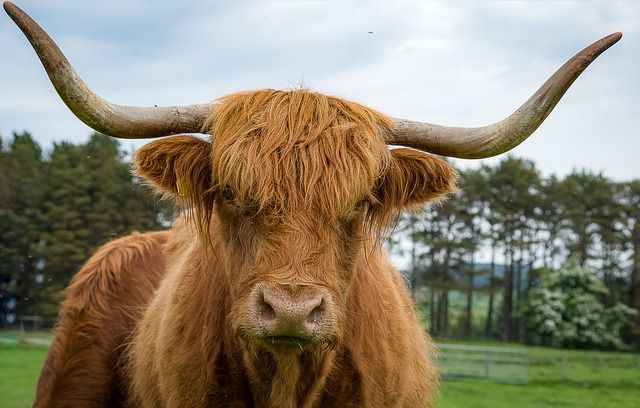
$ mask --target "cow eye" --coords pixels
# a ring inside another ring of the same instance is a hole
[[[229,208],[233,208],[237,211],[239,211],[241,206],[239,201],[235,193],[232,188],[227,186],[220,190],[220,197],[225,206]]]
[[[219,194],[225,207],[233,210],[236,215],[250,216],[255,215],[256,210],[253,206],[241,203],[237,195],[232,188],[227,186],[220,190]]]
[[[367,206],[369,202],[365,199],[362,199],[357,202],[352,211],[353,215],[355,216],[366,210]]]
[[[223,188],[221,194],[223,199],[229,202],[230,202],[234,201],[235,197],[235,195],[233,191],[229,186]]]

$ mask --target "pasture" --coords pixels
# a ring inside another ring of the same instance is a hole
[[[47,348],[40,346],[5,344],[0,343],[0,408],[7,408],[30,407],[33,399],[38,375],[46,356]]]
[[[640,399],[640,354],[580,351],[569,351],[564,379],[562,365],[562,351],[537,347],[527,347],[530,358],[528,385],[510,385],[479,381],[443,381],[439,407],[445,408],[472,407],[482,408],[521,407],[603,407],[608,406],[638,408]],[[0,408],[30,407],[39,371],[46,355],[46,347],[11,341],[4,344],[0,342]],[[16,333],[2,333],[0,338],[18,340]],[[517,344],[509,347],[524,347]]]
[[[441,408],[471,407],[478,408],[526,407],[573,407],[577,408],[616,407],[640,407],[640,354],[609,352],[583,351],[568,351],[564,379],[562,362],[563,350],[538,347],[528,347],[512,344],[508,347],[519,347],[527,349],[530,357],[529,374],[529,383],[525,385],[511,385],[477,381],[444,381],[442,388]],[[500,343],[491,345],[499,347]]]

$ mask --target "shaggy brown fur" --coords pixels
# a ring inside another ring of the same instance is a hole
[[[135,329],[127,354],[129,403],[138,407],[211,406],[261,407],[421,407],[431,399],[437,384],[436,370],[429,359],[432,345],[417,320],[401,276],[389,265],[377,239],[399,212],[440,198],[455,189],[455,172],[442,160],[408,149],[388,150],[385,143],[391,124],[388,118],[357,104],[303,90],[285,91],[266,90],[225,96],[210,121],[211,143],[185,135],[152,142],[136,153],[135,170],[163,194],[173,197],[186,210],[170,231],[161,266],[159,257],[145,256],[138,271],[146,274],[152,264],[166,274]],[[250,294],[257,284],[317,286],[330,295],[331,328],[310,344],[296,348],[267,345],[255,336]],[[62,339],[58,354],[76,355],[77,347],[63,341],[78,323],[63,324],[56,340]],[[122,345],[121,337],[118,343],[97,346],[107,354]],[[97,320],[93,332],[110,331],[104,320]],[[130,283],[113,279],[109,288]],[[136,303],[143,306],[151,298],[142,296]],[[106,359],[115,367],[116,355]],[[109,289],[102,296],[114,298]],[[81,296],[70,292],[69,300]],[[55,357],[63,362],[70,357]]]
[[[122,401],[125,388],[117,365],[123,350],[123,345],[165,271],[163,247],[169,232],[157,232],[146,234],[135,234],[108,243],[98,250],[75,275],[66,291],[66,299],[61,308],[53,342],[41,373],[36,392],[34,407],[93,407],[118,406]]]

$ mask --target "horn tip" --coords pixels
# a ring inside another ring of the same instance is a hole
[[[21,9],[13,3],[9,1],[3,1],[3,7],[6,13],[14,20],[18,14],[23,13]]]
[[[623,34],[622,32],[615,32],[607,36],[602,39],[607,45],[607,47],[608,47],[616,43],[622,38]]]
[[[8,1],[3,1],[3,7],[7,13],[8,12],[12,9],[11,8],[17,7],[12,2]]]
[[[609,38],[609,39],[617,41],[618,40],[623,36],[623,33],[621,32],[614,32],[605,37],[605,38]]]

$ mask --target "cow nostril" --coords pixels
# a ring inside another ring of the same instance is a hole
[[[323,320],[325,311],[324,301],[321,302],[321,303],[310,312],[306,320],[308,323],[315,324],[319,323]]]
[[[264,295],[261,295],[258,304],[258,313],[260,317],[264,321],[271,321],[276,319],[276,313],[272,306],[265,300]]]

